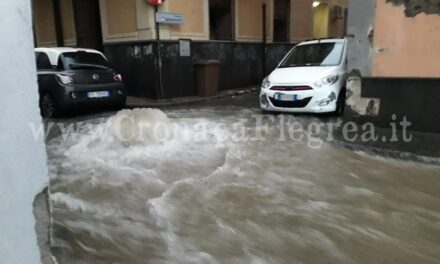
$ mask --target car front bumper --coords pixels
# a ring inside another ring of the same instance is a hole
[[[278,91],[262,88],[259,97],[261,108],[266,111],[282,112],[299,113],[327,113],[336,111],[337,107],[337,99],[341,90],[338,85],[333,85],[325,88],[308,90],[296,91]],[[279,100],[280,94],[289,95],[296,95],[296,101],[283,101]]]

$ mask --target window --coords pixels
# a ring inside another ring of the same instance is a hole
[[[36,59],[37,70],[52,70],[53,68],[53,67],[50,62],[49,58],[46,53],[42,52],[37,52],[35,53]]]
[[[290,36],[290,0],[275,0],[274,5],[274,31],[273,41],[276,42],[289,42]]]
[[[233,34],[234,36],[233,28],[234,24],[233,13],[233,0],[209,0],[210,24],[210,38],[213,40],[233,40]]]
[[[281,63],[280,68],[296,67],[313,66],[338,66],[341,62],[342,56],[344,48],[344,43],[323,43],[302,45],[298,46],[292,50],[285,60]]]
[[[62,64],[65,69],[106,69],[111,67],[108,62],[101,54],[81,51],[78,52],[69,52],[63,53],[60,57],[61,63],[57,66],[60,68]]]

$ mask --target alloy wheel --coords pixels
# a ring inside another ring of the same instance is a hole
[[[41,97],[40,102],[40,108],[41,114],[43,118],[48,118],[53,117],[53,116],[55,112],[55,103],[52,97],[48,94],[45,94]]]

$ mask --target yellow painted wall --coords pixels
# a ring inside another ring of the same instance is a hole
[[[262,12],[262,4],[265,3],[267,4],[267,28],[268,40],[270,40],[272,36],[273,14],[273,2],[269,0],[236,0],[236,30],[237,40],[261,40],[263,35],[262,22],[263,17]]]
[[[107,30],[109,35],[116,35],[121,34],[132,33],[137,31],[136,8],[135,0],[123,0],[125,1],[117,0],[105,0],[105,7],[106,13],[105,15],[107,23]]]
[[[152,8],[146,1],[132,0],[100,0],[101,10],[101,15],[103,26],[104,41],[120,41],[141,39],[146,40],[154,37],[151,33],[154,27]],[[314,10],[312,6],[313,0],[291,0],[291,18],[290,35],[292,41],[297,42],[314,37],[339,36],[343,33],[343,18],[333,22],[322,9],[318,8],[319,15],[314,20]],[[162,37],[174,39],[184,37],[199,39],[209,39],[209,19],[208,6],[209,0],[168,0],[165,5],[161,7],[162,11],[170,12],[183,13],[185,17],[184,25],[161,26]],[[267,40],[271,41],[273,33],[273,0],[235,0],[235,40],[240,41],[262,41],[262,4],[267,3]],[[52,0],[34,0],[38,23],[36,23],[37,38],[39,43],[56,42],[53,13]],[[72,0],[60,0],[61,6],[62,20],[65,42],[75,40],[75,31]],[[321,0],[328,4],[329,8],[336,4],[344,6],[348,5],[348,0]],[[329,21],[328,27],[323,26]],[[321,25],[314,28],[317,24]]]
[[[312,38],[313,30],[313,15],[312,0],[291,0],[291,31],[292,41],[297,42]]]
[[[321,0],[321,5],[317,8],[313,8],[313,0],[292,0],[291,21],[291,34],[293,43],[313,38],[332,37],[339,37],[343,35],[344,31],[344,18],[332,20],[330,16],[330,12],[335,5],[338,5],[347,8],[349,0]],[[317,14],[315,17],[315,11]]]
[[[329,17],[329,11],[328,4],[323,3],[314,9],[313,31],[313,37],[316,38],[323,38],[328,37],[328,31],[329,25],[328,27]]]
[[[34,14],[35,24],[34,22],[36,33],[37,39],[37,43],[39,46],[48,45],[56,45],[56,33],[55,29],[54,20],[52,0],[34,0]]]
[[[270,41],[272,37],[273,13],[272,15],[273,4],[273,0],[234,0],[235,4],[234,17],[235,15],[235,39],[239,41],[260,41],[262,38],[262,4],[267,3],[267,27],[268,41]],[[185,24],[178,26],[170,26],[171,35],[176,35],[180,36],[184,35],[190,37],[194,36],[197,37],[203,36],[209,39],[209,21],[208,6],[209,0],[193,0],[189,1],[175,0],[168,0],[168,12],[184,13],[185,17]]]
[[[169,0],[168,4],[169,12],[180,13],[184,14],[185,18],[185,23],[182,25],[175,25],[171,26],[171,31],[179,35],[189,35],[187,36],[196,35],[204,35],[208,36],[208,32],[205,32],[205,24],[209,21],[205,12],[204,0],[193,0],[189,1],[175,0]]]
[[[380,77],[440,77],[440,20],[438,15],[426,15],[423,13],[413,18],[409,18],[404,15],[404,6],[397,7],[387,3],[382,0],[378,0],[377,4],[374,37],[374,47],[376,51],[373,60],[372,76]]]

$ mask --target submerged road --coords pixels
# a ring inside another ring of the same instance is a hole
[[[255,94],[209,102],[161,109],[101,114],[60,121],[65,125],[76,124],[62,133],[54,132],[48,142],[51,177],[51,196],[54,226],[53,233],[54,254],[61,263],[125,263],[129,264],[162,263],[219,263],[223,264],[244,263],[440,263],[440,170],[438,166],[388,159],[351,151],[327,141],[329,129],[340,122],[337,118],[308,115],[261,115]],[[327,127],[315,135],[306,129],[314,122]],[[147,124],[141,132],[138,123]]]

